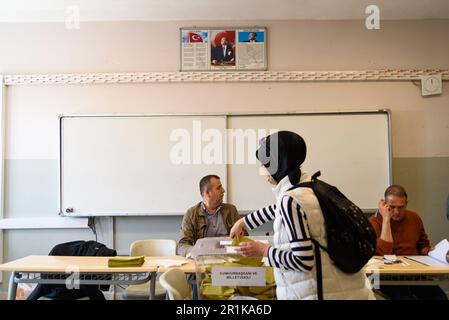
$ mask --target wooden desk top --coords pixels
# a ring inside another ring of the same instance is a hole
[[[400,274],[404,275],[421,274],[449,274],[449,266],[428,266],[406,258],[402,256],[398,256],[398,258],[403,260],[406,263],[402,264],[400,263],[388,265],[383,263],[383,257],[377,256],[373,258],[379,259],[379,261],[368,265],[365,268],[365,273],[369,274],[373,273],[388,274]],[[182,270],[186,273],[196,273],[196,268],[195,261],[191,259],[187,259],[180,256],[174,257],[166,257],[164,258],[185,260],[189,262],[181,266],[174,267]],[[163,272],[172,267],[164,267],[160,266],[157,272]]]
[[[195,261],[181,256],[145,257],[145,262],[141,267],[109,268],[106,263],[110,257],[51,256],[46,256],[32,255],[6,263],[0,265],[0,271],[37,272],[59,272],[74,271],[73,268],[78,266],[79,272],[88,273],[102,273],[133,272],[163,272],[171,268],[178,268],[182,270],[186,273],[196,273],[196,268]],[[400,256],[397,257],[406,263],[400,263],[388,265],[383,263],[382,257],[376,256],[377,262],[368,264],[364,269],[367,274],[375,273],[386,274],[449,274],[449,266],[428,266]],[[158,265],[156,260],[177,260],[188,262],[180,266],[168,266]]]
[[[116,267],[112,268],[108,267],[108,259],[111,257],[106,257],[68,256],[48,256],[32,255],[0,265],[0,271],[36,272],[69,272],[78,271],[84,273],[108,273],[131,272],[153,272],[157,271],[157,266],[146,264],[150,259],[146,256],[145,263],[140,267],[124,267],[126,268]],[[79,268],[78,270],[74,270],[74,268]]]
[[[196,271],[196,265],[194,260],[193,259],[189,259],[182,256],[171,256],[167,257],[148,257],[149,259],[154,260],[160,259],[163,260],[174,260],[182,262],[186,262],[185,263],[179,266],[159,266],[157,270],[159,272],[164,272],[169,269],[174,268],[180,269],[185,273],[195,273]]]
[[[380,260],[374,263],[368,264],[365,268],[365,272],[369,274],[377,272],[381,274],[400,274],[404,275],[419,274],[449,274],[449,266],[428,266],[407,258],[403,256],[397,256],[397,258],[402,260],[405,263],[385,264],[383,262],[383,256],[376,256],[372,258]]]

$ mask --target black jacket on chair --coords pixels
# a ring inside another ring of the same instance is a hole
[[[73,300],[88,296],[91,300],[105,300],[103,293],[99,290],[99,286],[95,285],[80,285],[80,289],[69,289],[63,284],[38,284],[28,298],[28,300],[36,300],[43,296],[57,300]],[[50,251],[49,255],[58,256],[117,256],[116,250],[110,249],[103,244],[95,241],[89,241],[79,240],[81,241],[76,241],[58,244]],[[47,279],[52,276],[48,274],[41,274],[42,278]],[[103,290],[108,290],[108,285],[102,287]]]

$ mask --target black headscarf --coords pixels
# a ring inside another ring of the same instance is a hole
[[[257,159],[265,166],[272,177],[279,183],[284,177],[288,175],[292,185],[298,184],[301,173],[299,166],[304,162],[307,151],[305,142],[301,136],[293,132],[287,131],[279,131],[261,139],[259,148],[256,152]]]

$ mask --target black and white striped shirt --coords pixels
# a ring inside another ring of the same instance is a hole
[[[270,247],[268,251],[268,257],[269,265],[274,267],[300,271],[311,271],[314,264],[314,255],[312,243],[309,232],[306,216],[304,212],[297,202],[290,195],[284,195],[280,203],[279,213],[282,217],[282,221],[287,231],[292,250],[282,250]],[[258,210],[246,216],[244,220],[248,229],[254,229],[267,222],[275,219],[277,206],[274,204]]]

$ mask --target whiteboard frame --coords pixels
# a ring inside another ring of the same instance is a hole
[[[181,117],[221,117],[225,117],[225,129],[229,129],[229,118],[234,117],[257,116],[264,116],[271,115],[275,116],[302,115],[346,115],[381,114],[386,114],[387,118],[388,138],[388,149],[389,153],[388,157],[389,163],[388,167],[389,183],[391,186],[393,177],[392,166],[392,145],[391,110],[387,108],[382,109],[361,111],[347,111],[301,112],[292,111],[280,112],[266,112],[244,113],[192,113],[148,114],[63,114],[59,115],[59,136],[60,140],[59,147],[59,170],[58,174],[59,210],[59,216],[64,217],[76,217],[107,216],[182,216],[186,212],[164,213],[139,213],[91,214],[78,213],[72,214],[63,212],[62,204],[63,180],[62,174],[63,170],[63,128],[62,123],[65,118],[101,117],[118,117],[122,118],[141,117],[170,117],[174,116]],[[223,187],[227,188],[229,179],[229,164],[226,164],[225,172],[226,176],[226,185]],[[238,213],[245,215],[252,212],[243,210]],[[365,209],[365,213],[371,213],[373,209]]]

